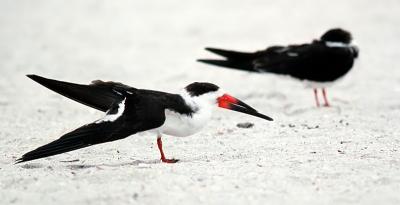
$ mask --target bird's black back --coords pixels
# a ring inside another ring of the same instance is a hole
[[[252,60],[254,70],[258,72],[269,72],[278,74],[289,75],[301,80],[307,80],[321,82],[327,82],[336,80],[347,73],[353,65],[355,56],[353,49],[349,47],[327,47],[324,42],[315,41],[311,44],[295,45],[284,47],[272,47],[258,53],[259,57]]]

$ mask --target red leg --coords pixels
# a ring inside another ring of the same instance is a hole
[[[317,107],[321,106],[320,105],[317,92],[317,89],[314,88],[313,90],[314,90],[315,99]]]
[[[325,88],[323,88],[322,91],[325,103],[324,105],[325,107],[329,107],[330,105],[327,99],[326,94]]]
[[[165,163],[175,163],[179,161],[178,159],[166,159],[164,154],[162,146],[162,142],[161,137],[158,137],[157,139],[157,143],[161,156],[161,161]]]

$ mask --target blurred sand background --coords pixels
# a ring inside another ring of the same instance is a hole
[[[0,204],[261,204],[400,204],[400,51],[400,1],[330,0],[279,1],[265,0],[236,1],[228,0],[177,1],[122,1],[0,0]],[[23,164],[13,165],[14,160],[26,152],[46,143],[83,124],[96,120],[104,114],[57,95],[24,76],[32,73],[56,79],[86,84],[95,79],[119,81],[135,87],[175,92],[194,80],[213,82],[276,120],[272,123],[224,110],[217,110],[211,122],[202,132],[187,138],[164,137],[164,146],[167,156],[182,159],[178,164],[163,164],[158,162],[159,154],[155,144],[156,137],[144,132],[122,140]],[[331,27],[341,27],[351,31],[360,49],[360,56],[353,69],[346,77],[328,90],[333,108],[315,108],[312,91],[296,81],[272,75],[261,75],[216,68],[195,62],[197,58],[214,56],[202,50],[206,46],[211,46],[249,51],[265,48],[269,45],[310,42]],[[236,127],[238,122],[251,122],[256,125],[249,130]]]

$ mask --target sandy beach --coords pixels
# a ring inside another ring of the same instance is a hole
[[[48,0],[26,1],[0,0],[0,204],[59,204],[261,204],[400,204],[400,2],[395,0],[381,1],[347,0],[274,1],[266,0],[236,1],[177,1],[112,1],[90,0],[82,1]],[[88,83],[97,79],[117,81],[134,87],[174,92],[195,81],[205,81],[214,83],[266,114],[274,118],[272,122],[216,108],[213,118],[202,132],[186,138],[163,137],[164,147],[167,156],[182,160],[175,164],[160,164],[155,135],[146,132],[134,135],[128,138],[26,163],[14,165],[14,161],[26,152],[56,139],[63,134],[103,116],[100,112],[60,96],[27,78],[25,74],[36,74],[55,79],[79,83]],[[350,73],[327,90],[332,108],[315,108],[312,90],[295,80],[270,74],[256,74],[218,68],[198,63],[195,59],[215,56],[204,51],[204,47],[210,46],[248,51],[261,50],[271,45],[309,42],[333,27],[341,27],[352,32],[355,42],[360,47],[360,56]],[[245,122],[254,123],[254,127],[246,129],[235,126]]]

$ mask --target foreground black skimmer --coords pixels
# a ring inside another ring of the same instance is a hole
[[[354,61],[358,56],[358,48],[351,44],[352,38],[351,34],[347,31],[338,28],[332,29],[323,34],[320,40],[314,40],[312,43],[299,45],[279,46],[273,46],[261,51],[251,52],[241,52],[212,48],[205,48],[209,51],[227,58],[223,60],[205,59],[197,60],[201,62],[218,66],[253,72],[266,72],[292,76],[293,77],[306,82],[309,86],[313,88],[317,106],[319,106],[317,88],[322,88],[322,92],[325,102],[324,106],[329,106],[325,89],[326,85],[333,82],[346,74],[352,68]]]
[[[73,131],[50,143],[40,147],[23,155],[16,163],[20,163],[59,154],[79,149],[93,145],[112,141],[122,139],[139,132],[147,131],[151,131],[157,135],[157,142],[161,157],[162,162],[171,163],[179,161],[175,159],[167,159],[163,153],[161,137],[163,134],[182,137],[191,135],[199,131],[204,127],[211,117],[214,107],[219,107],[252,115],[272,122],[272,118],[262,114],[243,102],[225,93],[216,85],[209,83],[202,83],[196,82],[186,86],[180,94],[173,94],[150,90],[137,89],[120,83],[112,82],[94,81],[89,85],[77,84],[48,79],[35,75],[28,75],[28,77],[42,85],[66,97],[106,113],[103,118],[92,123],[83,126]]]

